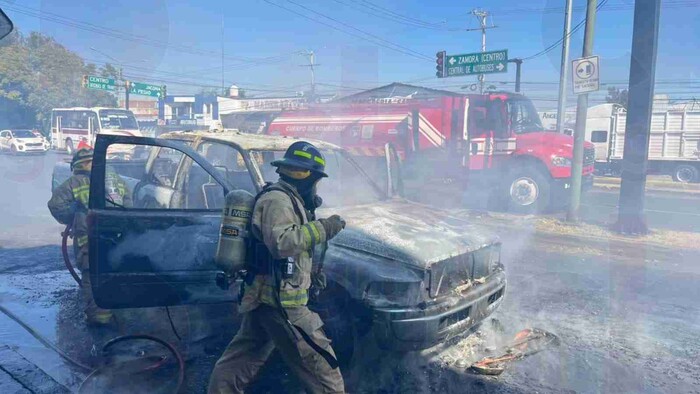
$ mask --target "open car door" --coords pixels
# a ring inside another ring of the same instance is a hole
[[[217,268],[214,262],[224,197],[230,188],[225,179],[209,162],[193,150],[186,142],[129,136],[97,135],[91,180],[88,220],[90,271],[95,302],[102,308],[113,309],[227,302],[235,301],[237,290],[223,290],[216,285]],[[204,170],[209,176],[191,179],[189,170],[194,167]],[[118,154],[126,149],[134,153],[127,159]]]

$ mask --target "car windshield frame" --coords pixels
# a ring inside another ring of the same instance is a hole
[[[364,169],[345,151],[336,149],[320,149],[326,158],[327,163],[330,163],[332,157],[336,157],[340,160],[344,160],[356,171],[360,178],[364,180],[373,191],[376,197],[375,201],[383,201],[389,198],[385,190],[376,184]],[[261,165],[255,157],[255,153],[260,154],[269,152],[273,152],[277,158],[281,158],[285,151],[276,149],[252,149],[247,151],[248,158],[256,177],[259,177],[258,181],[262,185],[273,180],[266,180],[264,177],[265,171],[262,170]],[[335,178],[337,183],[340,179],[329,176],[325,183],[333,182]],[[354,205],[361,205],[359,204],[351,204]]]
[[[505,100],[506,106],[506,111],[509,123],[509,126],[512,131],[517,134],[525,134],[535,132],[545,131],[540,118],[532,102],[526,98],[516,97],[512,97]],[[515,104],[521,109],[520,113],[526,112],[527,118],[531,121],[525,124],[522,124],[518,127],[514,126],[512,109]]]
[[[100,123],[101,129],[106,130],[138,130],[138,123],[134,115],[129,111],[121,109],[99,109],[97,114]],[[120,125],[117,127],[112,127],[111,117],[116,117],[119,121]],[[128,119],[127,125],[128,126],[122,126],[122,119]],[[134,122],[132,124],[128,124],[128,123]]]
[[[31,131],[33,130],[25,129],[20,129],[16,130],[11,130],[12,137],[15,138],[21,139],[32,138],[40,138]],[[23,133],[20,136],[19,133]]]

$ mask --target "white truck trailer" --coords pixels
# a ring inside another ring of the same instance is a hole
[[[648,159],[648,169],[651,174],[671,175],[675,181],[688,183],[693,182],[700,182],[700,111],[690,111],[682,109],[672,109],[663,111],[655,110],[652,115]],[[626,120],[626,109],[616,104],[600,104],[589,108],[586,123],[586,140],[595,144],[595,158],[596,170],[599,174],[620,175],[624,148]],[[565,130],[574,129],[575,121],[575,107],[566,111]],[[554,129],[556,114],[553,110],[540,113],[541,117],[546,118]]]
[[[700,111],[671,110],[652,114],[648,156],[649,173],[671,175],[675,181],[687,183],[700,181]],[[586,138],[596,145],[596,169],[602,172],[620,173],[625,141],[626,110],[622,108],[614,108],[610,117],[610,126],[608,132],[604,128],[587,130]]]

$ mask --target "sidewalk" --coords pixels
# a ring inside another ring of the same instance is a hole
[[[560,242],[564,244],[574,243],[592,248],[602,248],[607,249],[614,244],[626,247],[642,245],[662,249],[686,250],[700,253],[700,233],[667,230],[651,229],[649,234],[644,236],[627,236],[617,233],[602,225],[582,222],[576,224],[568,223],[558,217],[563,215],[537,216],[532,215],[522,216],[507,213],[464,210],[463,217],[476,224],[484,226],[493,230],[499,235],[504,234],[527,232],[534,236],[552,242]]]

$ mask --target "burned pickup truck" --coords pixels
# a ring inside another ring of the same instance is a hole
[[[497,238],[477,226],[450,216],[450,212],[410,202],[396,195],[400,184],[400,163],[394,150],[387,146],[387,186],[380,187],[338,146],[318,141],[311,141],[325,153],[329,177],[319,184],[319,193],[325,201],[318,213],[320,218],[338,212],[347,222],[347,227],[322,250],[316,250],[314,259],[323,262],[329,285],[315,307],[326,322],[326,330],[341,353],[361,335],[373,334],[381,347],[400,350],[428,348],[448,336],[468,331],[499,307],[505,294],[506,278],[500,259],[500,244]],[[88,222],[92,285],[97,304],[104,308],[132,308],[227,302],[235,302],[239,295],[235,285],[227,291],[217,286],[216,279],[220,272],[214,261],[225,196],[230,190],[243,189],[254,195],[268,182],[276,181],[277,175],[269,163],[282,155],[296,139],[227,132],[176,132],[153,138],[101,135],[97,137],[91,182]],[[123,206],[108,203],[110,171],[119,172],[131,190],[133,206]],[[110,151],[138,147],[143,156],[126,162]]]

